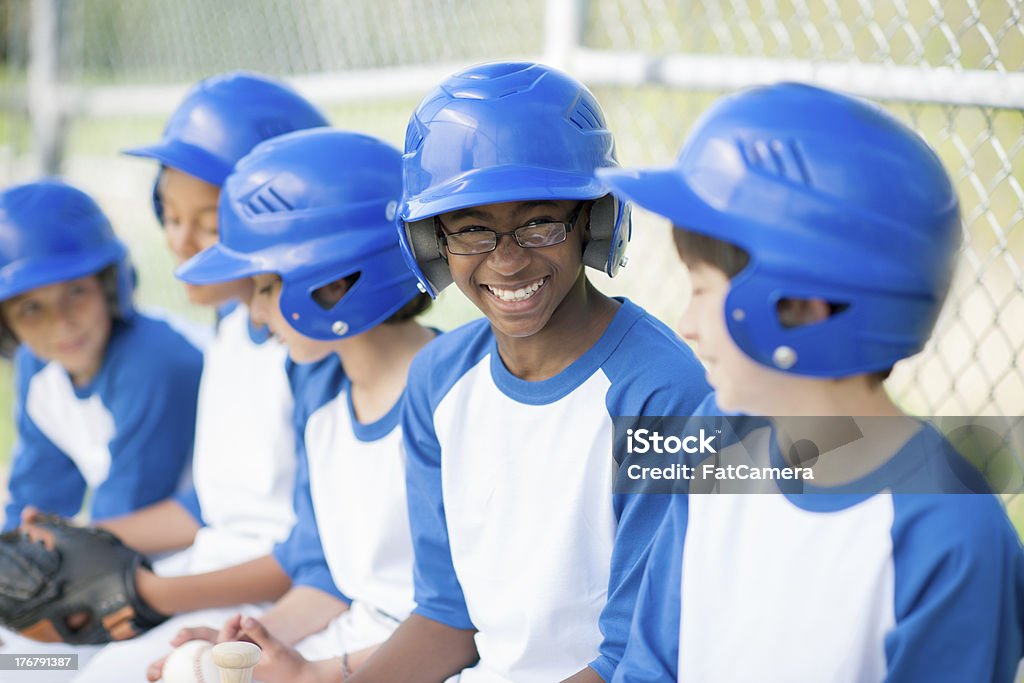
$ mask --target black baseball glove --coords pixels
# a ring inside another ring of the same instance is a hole
[[[116,536],[103,530],[74,526],[56,517],[40,516],[32,522],[34,538],[18,530],[0,535],[0,623],[28,638],[44,642],[64,642],[72,644],[99,644],[132,638],[164,621],[167,617],[150,608],[137,593],[135,581],[136,571],[140,566],[148,568],[148,563],[142,555],[124,545]]]

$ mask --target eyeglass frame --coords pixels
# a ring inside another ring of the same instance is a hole
[[[447,254],[462,256],[477,256],[491,253],[496,250],[501,238],[510,234],[520,248],[529,249],[537,249],[549,247],[564,243],[567,239],[569,234],[575,227],[584,206],[588,204],[588,200],[581,200],[567,218],[563,221],[546,221],[525,224],[508,231],[497,231],[490,228],[482,228],[471,232],[489,232],[494,234],[494,245],[489,250],[470,253],[460,253],[451,251],[448,242],[448,237],[472,230],[467,229],[452,233],[446,233],[438,215],[434,217],[436,236],[438,240],[438,248],[443,258],[447,259]],[[539,246],[530,246],[522,244],[517,233],[521,229],[553,224],[558,224],[564,227],[565,233],[559,241]]]

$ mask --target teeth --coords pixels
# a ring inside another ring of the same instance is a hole
[[[518,302],[526,300],[532,297],[538,290],[544,282],[545,278],[543,278],[525,287],[513,290],[507,289],[501,289],[487,285],[488,290],[494,295],[503,301],[510,302]]]

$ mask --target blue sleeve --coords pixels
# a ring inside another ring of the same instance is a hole
[[[687,500],[684,496],[674,496],[669,509],[655,537],[639,591],[627,645],[621,661],[612,679],[613,683],[658,683],[677,680],[678,650],[680,627],[682,555],[686,528]]]
[[[605,681],[610,681],[624,653],[629,635],[629,630],[644,572],[649,560],[652,542],[658,527],[663,520],[672,496],[664,494],[615,495],[614,504],[618,520],[611,560],[607,602],[601,613],[599,623],[603,638],[599,651],[599,657],[589,664]]]
[[[322,401],[336,395],[343,378],[343,370],[336,355],[332,355],[316,364],[296,364],[289,358],[286,362],[286,371],[294,400],[293,424],[296,442],[295,451],[297,460],[296,465],[293,500],[296,520],[287,538],[273,548],[272,554],[282,569],[292,580],[293,586],[309,586],[351,604],[351,599],[339,591],[334,582],[323,549],[311,494],[309,466],[305,442],[306,421]]]
[[[111,461],[109,475],[96,489],[91,508],[92,521],[123,515],[172,496],[191,457],[196,416],[198,388],[202,367],[202,354],[166,323],[140,317],[133,333],[125,332],[110,342],[105,363],[110,365],[109,384],[99,392],[114,421],[115,434],[109,445]]]
[[[33,505],[46,512],[71,517],[80,511],[86,491],[86,483],[74,462],[39,430],[28,414],[26,404],[29,383],[33,374],[40,369],[40,363],[22,345],[17,352],[15,362],[16,399],[14,412],[17,435],[12,454],[12,463],[8,481],[8,499],[5,510],[4,532],[15,528],[20,524],[21,511],[27,505]]]
[[[1024,551],[997,498],[986,494],[962,495],[894,495],[895,517],[893,527],[896,626],[884,639],[889,674],[886,680],[896,683],[923,681],[966,681],[1012,683],[1024,653]]]
[[[415,613],[457,629],[475,629],[469,616],[463,592],[454,569],[450,549],[441,483],[441,449],[434,428],[431,395],[431,348],[429,344],[414,360],[409,373],[405,403],[402,412],[402,429],[407,458],[406,473],[409,516],[415,559],[414,571]]]
[[[314,511],[310,489],[308,464],[302,439],[305,424],[300,424],[296,430],[298,443],[296,448],[298,459],[295,476],[295,505],[296,521],[288,537],[274,547],[272,554],[282,569],[292,580],[293,586],[306,586],[314,588],[349,603],[351,599],[341,593],[335,585],[324,554]]]
[[[642,318],[626,338],[622,348],[603,367],[613,383],[606,399],[610,417],[631,416],[690,416],[709,392],[702,367],[688,348],[659,323]],[[655,533],[663,519],[673,496],[664,494],[615,495],[614,503],[618,521],[611,561],[607,604],[599,617],[603,637],[598,658],[589,664],[606,681],[611,679],[625,650],[638,593]],[[646,361],[638,366],[634,360],[641,354]]]
[[[207,526],[202,517],[201,510],[201,506],[194,486],[175,494],[174,499],[183,509],[191,515],[200,526]]]

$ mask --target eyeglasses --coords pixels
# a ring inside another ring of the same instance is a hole
[[[454,233],[446,233],[439,219],[435,219],[439,240],[447,249],[449,253],[456,255],[478,255],[494,251],[501,236],[512,235],[519,246],[525,248],[539,248],[557,245],[565,241],[569,232],[573,229],[585,202],[580,202],[566,221],[560,222],[543,221],[527,224],[510,231],[498,232],[488,228],[476,226]]]

